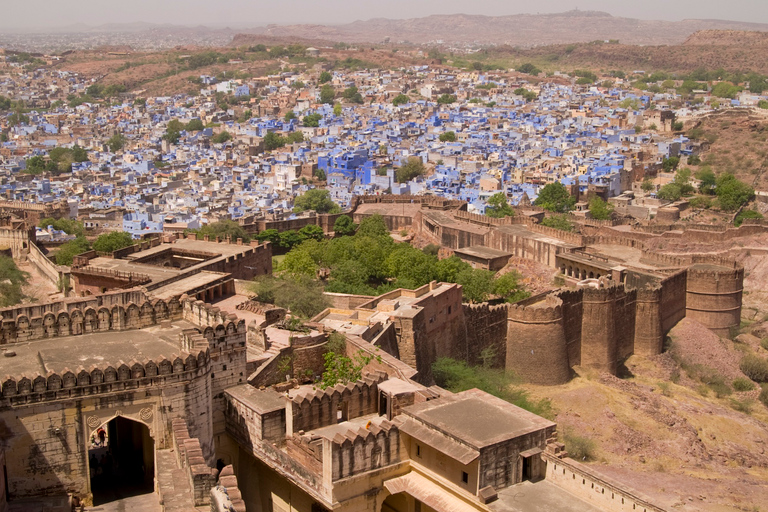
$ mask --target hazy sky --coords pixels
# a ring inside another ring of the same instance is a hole
[[[186,25],[194,24],[244,26],[256,26],[271,23],[312,23],[335,24],[378,17],[409,18],[437,14],[465,13],[472,14],[499,15],[560,12],[577,8],[581,10],[601,10],[617,16],[647,19],[678,20],[688,18],[711,18],[768,23],[768,1],[764,0],[593,0],[541,0],[537,1],[503,0],[198,0],[0,0],[3,5],[0,27],[37,28],[83,23],[91,25],[140,21]]]

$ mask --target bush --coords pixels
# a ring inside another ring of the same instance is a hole
[[[752,400],[743,400],[743,401],[735,399],[730,399],[730,404],[733,409],[748,415],[752,413],[753,404],[754,404]]]
[[[740,367],[741,371],[748,377],[754,381],[763,383],[764,382],[768,382],[768,361],[753,354],[748,354],[741,360]]]
[[[586,437],[578,435],[569,430],[564,433],[564,441],[567,453],[573,459],[581,461],[587,461],[595,459],[596,445],[595,441]]]
[[[739,392],[749,391],[754,389],[755,385],[752,381],[746,378],[737,378],[731,383],[734,389]]]
[[[766,350],[768,350],[768,338],[762,338],[760,342],[761,347]]]
[[[761,391],[758,397],[759,401],[765,405],[767,408],[768,406],[768,386],[763,386]]]
[[[307,279],[278,278],[269,276],[257,279],[251,287],[252,291],[257,294],[259,301],[276,305],[288,309],[294,314],[304,318],[311,318],[330,306],[328,299],[324,296],[322,286],[315,282]]]

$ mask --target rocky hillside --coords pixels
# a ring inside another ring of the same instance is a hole
[[[764,24],[713,20],[685,20],[676,22],[645,20],[618,17],[602,12],[577,10],[562,13],[548,14],[525,14],[506,16],[456,15],[435,15],[421,18],[405,19],[374,19],[333,26],[325,25],[271,25],[263,29],[255,29],[250,33],[281,37],[349,42],[408,42],[419,44],[441,41],[447,44],[456,43],[499,44],[522,47],[616,39],[626,44],[643,45],[679,44],[696,31],[705,30],[739,30],[768,31],[768,25]],[[249,44],[248,33],[236,35],[232,45]]]

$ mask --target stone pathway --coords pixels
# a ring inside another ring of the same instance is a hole
[[[91,507],[85,507],[86,512],[162,512],[163,508],[160,503],[159,496],[153,492],[151,493],[138,495],[129,497]]]
[[[167,512],[192,512],[196,511],[194,504],[193,495],[186,470],[177,467],[176,456],[173,450],[157,450],[156,455],[158,485],[161,498],[164,506],[163,510]],[[132,510],[129,512],[137,512]]]

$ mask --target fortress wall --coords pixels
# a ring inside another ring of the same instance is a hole
[[[3,380],[0,402],[0,422],[4,427],[4,444],[7,461],[9,497],[13,499],[34,496],[70,493],[81,498],[87,498],[89,474],[86,451],[82,449],[98,428],[118,415],[146,425],[157,449],[171,448],[169,426],[172,420],[180,418],[188,422],[190,436],[199,438],[202,455],[208,464],[212,463],[213,452],[211,426],[210,366],[207,350],[196,354],[185,354],[156,361],[132,361],[103,367],[81,368],[46,375],[9,377]]]
[[[482,243],[476,244],[511,253],[515,257],[519,257],[535,261],[552,267],[556,267],[556,256],[559,246],[548,241],[507,233],[494,229],[488,233]]]
[[[442,226],[441,229],[442,232],[440,240],[440,245],[453,249],[459,249],[472,246],[482,246],[486,245],[485,235],[469,231],[465,231],[454,227]]]
[[[13,229],[2,227],[0,230],[0,247],[7,247],[11,249],[13,257],[17,259],[20,259],[28,252],[30,243],[29,234],[26,230]]]
[[[666,335],[673,326],[686,317],[686,292],[687,270],[681,270],[659,282],[662,288],[660,309],[661,313],[661,327],[663,335]]]
[[[618,361],[618,336],[616,331],[617,305],[621,291],[618,286],[608,286],[604,288],[583,288],[582,342],[581,365],[615,375]]]
[[[634,353],[635,334],[636,322],[636,303],[637,291],[634,289],[627,289],[622,286],[619,290],[615,307],[615,319],[614,331],[616,335],[617,351],[617,359],[619,362],[624,360]]]
[[[505,342],[507,335],[507,305],[492,306],[485,304],[464,304],[463,309],[466,324],[467,340],[466,362],[471,365],[478,365],[482,363],[480,356],[484,350],[489,349],[495,352],[495,358],[492,362],[492,367],[503,367],[506,362],[507,346]]]
[[[570,379],[570,370],[564,329],[562,300],[551,294],[543,303],[527,306],[513,304],[508,307],[508,319],[506,368],[513,371],[528,381],[536,384],[551,385],[563,384]]]
[[[335,481],[382,468],[386,466],[400,462],[401,448],[399,429],[387,420],[383,420],[379,425],[371,425],[370,429],[360,428],[337,434],[333,439],[323,439],[323,452],[330,454],[330,461],[324,461],[324,466],[331,466],[331,480]]]
[[[687,286],[685,300],[686,316],[701,323],[720,336],[729,336],[731,329],[740,325],[744,269],[740,268],[729,268],[710,265],[697,265],[687,268]]]
[[[328,335],[324,333],[320,333],[313,335],[307,335],[291,336],[290,341],[292,356],[292,360],[291,364],[293,376],[301,381],[304,377],[314,378],[316,376],[322,375],[324,371],[324,356],[328,339]]]
[[[53,303],[32,307],[11,308],[3,311],[2,323],[0,327],[0,344],[22,342],[41,339],[77,335],[115,330],[137,329],[157,324],[163,321],[181,318],[181,306],[178,300],[172,299],[167,302],[158,299],[151,302],[146,300],[138,304],[130,302],[124,305],[119,303],[110,307],[109,300],[102,301],[103,297],[97,297],[94,303],[87,301],[83,304],[76,304],[84,308],[58,309],[68,303]],[[127,292],[128,297],[134,294]],[[124,298],[118,295],[112,297]]]
[[[635,329],[634,336],[634,353],[643,356],[648,357],[661,354],[663,346],[664,336],[661,319],[662,315],[661,305],[662,295],[662,286],[647,286],[637,290],[636,299]]]
[[[582,289],[572,290],[561,289],[554,292],[554,295],[562,301],[563,321],[567,353],[570,366],[581,365],[581,346],[582,330],[583,308],[583,293]]]

